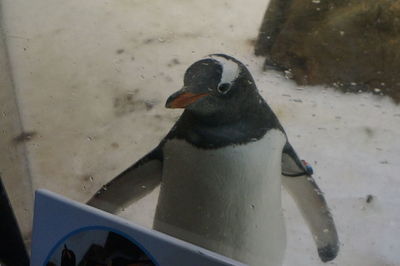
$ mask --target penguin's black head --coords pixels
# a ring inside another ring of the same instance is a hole
[[[183,88],[170,96],[166,103],[166,108],[185,108],[186,111],[203,120],[223,122],[232,122],[232,120],[239,120],[241,115],[254,105],[259,103],[263,99],[259,95],[254,81],[250,73],[242,63],[232,57],[222,54],[214,54],[192,64],[186,71],[184,78],[184,84]]]

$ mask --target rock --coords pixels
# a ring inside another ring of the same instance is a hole
[[[292,77],[299,85],[332,85],[342,90],[351,92],[368,91],[381,95],[390,95],[398,104],[400,100],[400,76],[397,71],[400,67],[400,16],[400,0],[363,0],[320,1],[302,0],[271,0],[263,21],[255,48],[255,53],[266,57],[265,65],[284,71],[290,69]]]

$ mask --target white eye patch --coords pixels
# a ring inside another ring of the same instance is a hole
[[[222,73],[220,81],[218,85],[225,83],[227,83],[232,84],[239,75],[240,71],[240,68],[238,64],[234,61],[227,59],[224,57],[216,55],[212,55],[208,57],[218,62],[222,67]]]

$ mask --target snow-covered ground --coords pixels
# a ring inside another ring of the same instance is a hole
[[[400,265],[400,200],[399,196],[400,178],[400,142],[396,139],[400,134],[400,108],[387,98],[363,94],[358,95],[346,94],[322,87],[299,87],[278,73],[261,71],[263,59],[254,56],[251,41],[255,38],[268,1],[254,0],[249,1],[177,0],[166,1],[124,0],[55,1],[51,0],[2,0],[5,31],[24,130],[36,133],[27,144],[29,166],[34,188],[45,188],[82,202],[86,201],[100,187],[138,159],[158,143],[179,116],[180,111],[166,110],[164,104],[167,96],[181,87],[183,73],[190,64],[207,54],[220,52],[232,55],[248,65],[262,94],[281,120],[297,152],[313,165],[317,181],[324,192],[336,222],[341,242],[341,248],[338,258],[327,265],[352,266],[369,266]],[[284,193],[283,206],[287,220],[288,242],[285,265],[324,265],[319,259],[312,238],[292,200]],[[121,214],[126,218],[150,227],[157,195],[156,191]],[[367,195],[372,195],[372,201],[366,203]]]

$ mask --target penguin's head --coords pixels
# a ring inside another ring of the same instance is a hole
[[[183,88],[170,96],[166,103],[166,108],[183,108],[187,111],[200,118],[204,118],[208,120],[229,121],[240,119],[240,115],[248,108],[255,104],[258,104],[261,98],[258,93],[255,83],[250,73],[242,63],[232,57],[222,54],[214,54],[192,64],[185,72]]]

